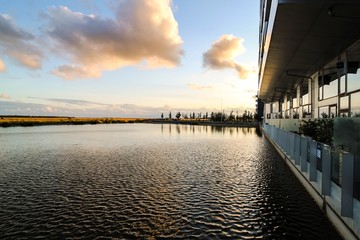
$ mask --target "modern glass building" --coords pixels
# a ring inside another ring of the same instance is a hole
[[[265,104],[264,113],[264,122],[272,122],[268,119],[295,119],[343,116],[360,116],[360,71],[358,71],[360,58],[360,1],[356,0],[272,0],[261,0],[261,7],[259,66],[259,86],[258,97]]]
[[[358,142],[352,145],[352,150],[360,145],[360,112],[360,0],[261,0],[260,4],[258,105],[263,105],[263,128],[265,133],[291,168],[338,229],[346,239],[360,239],[360,157],[354,152],[347,152],[337,146],[328,146],[322,143],[314,141],[310,138],[297,134],[301,122],[321,118],[334,118],[336,123],[348,119],[358,124],[356,128],[352,126],[348,133],[343,132],[343,138],[351,137]]]

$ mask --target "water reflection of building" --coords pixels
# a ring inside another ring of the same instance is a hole
[[[360,117],[360,73],[359,69],[360,55],[360,1],[350,0],[261,0],[260,7],[260,25],[259,78],[258,101],[264,104],[264,128],[267,133],[285,155],[292,159],[293,164],[307,181],[315,189],[320,198],[329,199],[325,204],[339,222],[336,226],[348,237],[360,237],[360,158],[337,149],[337,154],[329,146],[325,146],[310,139],[293,134],[289,131],[298,131],[300,120],[328,117]],[[359,133],[355,133],[354,138],[359,137]]]

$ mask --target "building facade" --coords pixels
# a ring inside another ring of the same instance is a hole
[[[317,202],[345,239],[360,239],[360,69],[360,0],[261,0],[260,4],[258,106],[263,106],[263,132],[273,144],[290,168]],[[303,122],[320,118],[334,118],[334,128],[332,146],[317,142],[307,136],[299,135],[299,127]],[[346,145],[349,150],[343,149]]]
[[[336,1],[328,0],[261,0],[260,16],[259,61],[259,82],[258,97],[264,104],[264,123],[274,123],[278,121],[271,119],[300,119],[345,116],[360,116],[360,71],[358,71],[360,58],[360,0],[340,0]]]

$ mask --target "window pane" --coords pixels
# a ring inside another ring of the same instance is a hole
[[[335,106],[330,106],[330,112],[329,116],[332,118],[336,117],[337,115],[337,107]]]
[[[350,111],[352,116],[360,116],[360,92],[356,92],[358,93],[351,94],[351,109]]]
[[[341,97],[340,100],[340,109],[347,109],[349,106],[349,97],[347,96],[343,97]]]
[[[298,107],[298,103],[297,98],[293,98],[293,108],[294,108]]]
[[[340,93],[345,93],[345,76],[342,76],[340,79]]]
[[[309,96],[310,95],[306,94],[302,96],[302,105],[310,104],[309,103],[308,98]]]
[[[270,104],[265,104],[265,109],[266,113],[269,113],[271,110]]]
[[[322,100],[323,98],[323,93],[322,95],[323,91],[323,87],[321,87],[320,86],[318,95],[319,97],[318,96],[319,100]]]
[[[302,115],[303,113],[303,118],[311,118],[311,111],[309,105],[305,105],[307,106],[303,106],[302,111],[303,109]]]
[[[278,104],[279,105],[276,101],[276,103],[273,103],[272,107],[273,105],[273,112],[277,112],[275,113],[279,112]]]
[[[354,91],[360,89],[360,72],[359,70],[357,74],[348,74],[347,76],[348,92]]]
[[[338,80],[336,80],[332,81],[329,85],[325,85],[323,86],[324,88],[324,99],[332,97],[338,95]]]
[[[327,106],[323,107],[320,107],[319,110],[319,116],[317,117],[322,118],[329,117],[329,107]]]

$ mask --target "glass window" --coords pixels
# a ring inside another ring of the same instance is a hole
[[[341,97],[340,100],[340,109],[348,109],[349,105],[349,97],[347,96],[343,97]]]
[[[343,77],[340,77],[340,93],[345,93],[346,92],[345,89],[346,91],[345,87],[345,83],[346,81],[345,76],[341,76]]]
[[[275,113],[279,112],[278,103],[277,102],[272,104],[273,110],[273,112],[277,112]]]
[[[334,106],[330,106],[330,112],[329,116],[332,118],[336,117],[337,115],[337,109],[336,105],[332,105]]]
[[[319,107],[319,116],[317,117],[321,118],[325,118],[329,117],[329,107],[327,106],[323,107]]]
[[[351,102],[351,108],[350,113],[351,111],[351,116],[359,116],[360,118],[360,92],[356,92],[358,93],[351,94],[350,100]]]
[[[338,81],[337,79],[333,81],[328,85],[324,85],[323,87],[324,87],[323,99],[324,99],[336,96],[338,95]]]
[[[297,98],[293,98],[293,108],[299,107],[298,106],[298,99]]]
[[[302,107],[302,112],[303,118],[311,118],[311,110],[310,105],[306,105]]]
[[[265,109],[266,113],[270,113],[271,111],[271,104],[265,104]]]
[[[318,98],[320,100],[324,99],[323,98],[323,87],[321,87],[323,86],[319,87]]]
[[[357,74],[348,74],[347,77],[347,86],[348,84],[347,88],[348,88],[347,92],[351,92],[357,90],[359,90],[360,88],[360,72],[359,70]]]
[[[302,96],[302,105],[310,104],[309,103],[309,99],[308,101],[309,94],[306,94]]]

